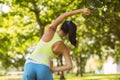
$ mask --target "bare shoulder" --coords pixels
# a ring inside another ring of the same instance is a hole
[[[68,47],[63,43],[65,42],[59,41],[55,43],[52,48],[54,53],[58,55],[59,54],[61,54],[65,52],[69,52],[69,51]]]
[[[49,27],[45,32],[42,37],[41,39],[46,42],[48,42],[53,38],[55,31],[52,27]]]

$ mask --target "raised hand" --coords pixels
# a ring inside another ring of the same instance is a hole
[[[88,8],[84,8],[83,10],[82,8],[82,12],[86,15],[90,15],[90,10]]]

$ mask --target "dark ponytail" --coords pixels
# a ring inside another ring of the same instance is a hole
[[[71,21],[65,21],[62,26],[61,29],[67,34],[68,32],[68,36],[70,43],[76,47],[77,42],[76,41],[76,25]]]

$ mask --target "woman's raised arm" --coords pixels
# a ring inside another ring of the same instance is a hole
[[[42,38],[43,41],[47,42],[51,40],[54,34],[54,32],[55,32],[57,27],[65,18],[76,14],[83,13],[87,15],[91,14],[90,13],[90,10],[87,8],[83,8],[85,9],[80,9],[68,12],[63,13],[63,14],[58,17],[50,24],[48,28],[44,34]]]

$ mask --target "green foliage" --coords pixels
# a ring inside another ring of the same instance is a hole
[[[119,48],[120,44],[120,37],[119,33],[120,29],[120,1],[118,0],[113,0],[115,1],[109,0],[59,0],[49,0],[51,1],[45,0],[4,0],[0,1],[0,4],[5,4],[9,6],[11,10],[7,13],[3,13],[0,8],[0,48],[0,59],[6,68],[12,65],[16,67],[21,66],[19,65],[23,66],[25,60],[24,59],[26,54],[31,53],[28,49],[35,46],[39,39],[39,37],[44,31],[45,27],[51,23],[54,19],[64,12],[73,10],[86,7],[90,8],[92,14],[88,16],[84,15],[75,15],[66,19],[72,19],[77,25],[78,27],[77,35],[78,47],[76,48],[70,45],[68,41],[65,41],[67,45],[69,45],[72,50],[72,56],[81,56],[85,58],[86,59],[92,55],[96,54],[97,55],[103,60],[106,56],[111,55],[117,60],[115,61],[119,60],[120,56],[120,52]],[[108,52],[103,51],[108,49]],[[114,50],[111,53],[110,50]],[[22,56],[23,57],[18,57],[18,56]]]
[[[21,8],[20,8],[13,6],[12,8],[11,6],[11,11],[8,13],[2,13],[1,18],[2,18],[1,21],[0,26],[1,24],[0,31],[0,44],[1,42],[0,47],[1,47],[0,50],[0,59],[2,62],[2,66],[3,64],[4,68],[6,68],[10,67],[12,65],[17,68],[21,66],[23,66],[25,60],[25,56],[24,55],[29,52],[27,51],[30,46],[34,46],[39,39],[39,37],[38,39],[39,33],[37,29],[39,28],[35,27],[36,25],[35,20],[29,19],[31,14],[30,12],[29,15],[25,15],[29,13],[28,12],[20,13],[22,12]],[[29,44],[32,43],[34,44]],[[18,14],[17,12],[18,10]]]
[[[120,30],[118,26],[120,25],[119,23],[120,19],[119,16],[120,18],[119,14],[120,14],[119,12],[120,10],[119,8],[120,2],[119,0],[111,1],[112,0],[106,1],[101,1],[103,0],[94,2],[95,4],[96,2],[96,5],[92,5],[93,9],[92,11],[95,12],[97,11],[99,13],[93,13],[93,15],[89,17],[86,21],[88,23],[87,25],[89,28],[91,32],[93,31],[93,29],[97,32],[93,34],[93,33],[91,33],[95,38],[95,44],[99,44],[99,48],[103,47],[101,46],[105,46],[109,47],[114,50],[116,45],[116,43],[114,43],[120,39],[120,36],[118,35],[119,31]],[[101,4],[100,5],[99,7],[99,5],[97,6],[97,3]],[[94,15],[97,14],[99,15]],[[96,48],[98,48],[97,46]],[[115,51],[114,53],[116,53]]]

